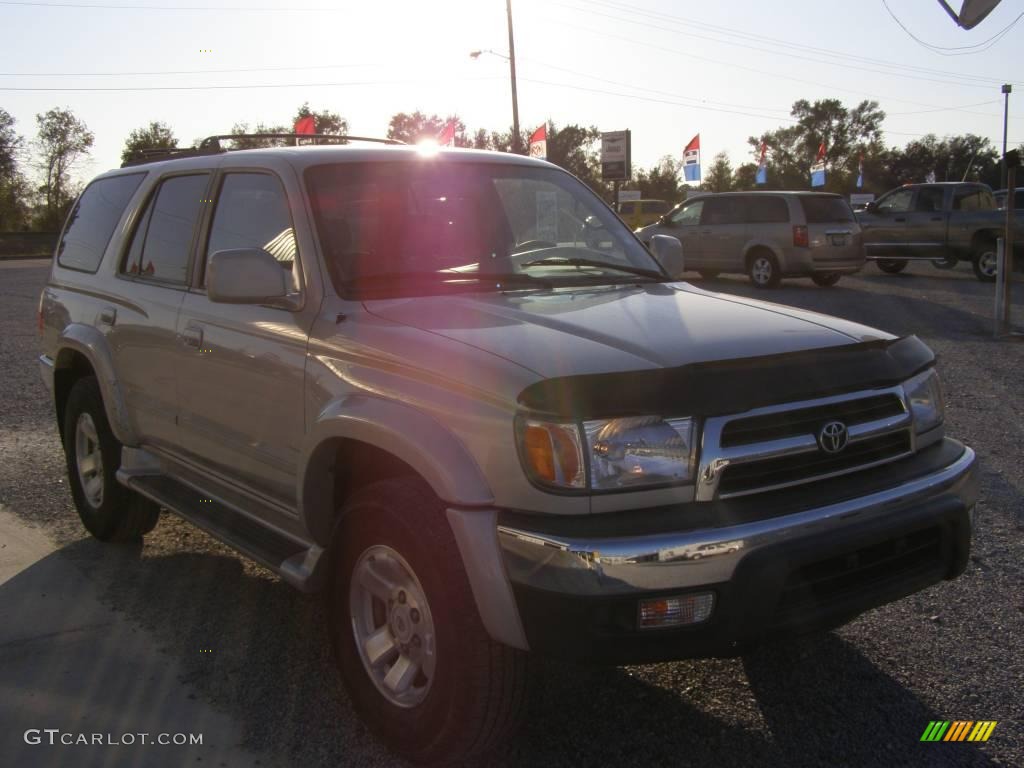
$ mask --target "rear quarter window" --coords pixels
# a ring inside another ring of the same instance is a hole
[[[786,223],[790,220],[788,207],[785,200],[779,197],[770,197],[752,196],[746,199],[747,222],[752,223]]]
[[[114,231],[123,214],[126,207],[146,174],[138,173],[104,178],[92,182],[82,194],[69,215],[57,252],[57,263],[63,267],[80,271],[93,272],[97,270]]]
[[[834,223],[838,222],[851,223],[855,220],[853,212],[846,200],[839,197],[823,197],[803,196],[799,198],[808,224]]]

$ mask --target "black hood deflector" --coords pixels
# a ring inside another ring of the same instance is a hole
[[[841,346],[741,359],[704,362],[669,368],[550,378],[527,387],[519,396],[519,404],[530,410],[569,419],[606,418],[631,415],[698,416],[723,415],[771,405],[899,384],[934,363],[934,353],[914,335],[892,340],[875,340]]]

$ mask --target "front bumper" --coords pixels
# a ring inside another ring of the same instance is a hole
[[[736,524],[700,525],[681,532],[688,508],[708,510],[714,503],[684,505],[676,511],[678,529],[625,536],[609,535],[589,520],[559,521],[558,530],[543,529],[542,516],[531,516],[541,526],[525,527],[523,515],[499,516],[499,544],[530,650],[571,659],[616,663],[656,661],[697,656],[734,655],[767,636],[835,627],[863,612],[962,573],[968,560],[978,482],[974,451],[948,439],[912,458],[871,473],[875,480],[853,477],[844,498],[822,504],[823,491],[786,495],[781,499],[794,507],[777,509],[779,501],[752,497],[716,516]],[[716,606],[707,622],[680,628],[637,629],[638,600],[713,591]],[[663,530],[667,512],[660,510],[650,524]],[[754,520],[749,511],[760,505]]]

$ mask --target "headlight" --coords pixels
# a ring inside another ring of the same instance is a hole
[[[663,419],[657,415],[588,421],[580,425],[524,420],[520,428],[520,444],[524,465],[534,480],[547,485],[569,489],[603,491],[659,485],[683,484],[693,480],[695,459],[695,426],[692,418]]]
[[[934,369],[929,369],[904,383],[903,388],[905,396],[913,417],[915,432],[921,434],[930,430],[941,424],[944,418],[944,405],[941,387],[938,376]]]

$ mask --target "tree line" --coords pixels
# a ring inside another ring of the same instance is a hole
[[[834,98],[814,101],[798,100],[792,105],[790,124],[748,138],[751,158],[735,166],[726,152],[717,153],[705,166],[701,185],[689,185],[682,180],[680,156],[667,155],[649,168],[636,168],[622,189],[639,191],[643,197],[677,202],[696,189],[715,192],[756,189],[809,189],[809,169],[821,143],[826,147],[826,191],[848,194],[859,190],[878,194],[904,183],[924,181],[932,175],[938,181],[972,180],[998,187],[1000,179],[1000,151],[986,138],[972,134],[944,137],[929,134],[900,146],[885,146],[882,127],[886,115],[875,101],[863,101],[850,109]],[[72,173],[93,147],[94,135],[69,109],[55,108],[36,116],[36,137],[28,141],[15,130],[15,119],[0,107],[0,231],[58,231],[81,188]],[[455,146],[509,152],[513,145],[513,130],[469,129],[457,115],[426,114],[418,111],[396,113],[390,119],[386,137],[410,143],[437,137],[450,122],[455,127]],[[547,160],[571,172],[608,200],[608,184],[601,180],[599,153],[600,130],[595,126],[547,123]],[[254,138],[248,134],[289,133],[298,119],[313,116],[316,133],[347,136],[349,124],[339,113],[311,108],[307,101],[298,108],[290,123],[238,122],[232,128],[231,148],[238,149],[289,144],[291,140]],[[129,161],[144,149],[179,148],[178,139],[166,122],[154,121],[131,131],[125,142],[121,160]],[[762,145],[767,159],[767,184],[755,185]],[[531,130],[522,130],[519,143],[525,153]],[[863,167],[863,188],[857,189],[855,180]]]

